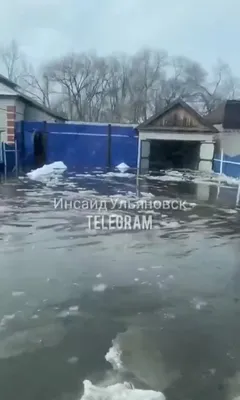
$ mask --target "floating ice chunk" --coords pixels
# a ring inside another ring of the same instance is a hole
[[[71,357],[66,361],[71,364],[76,364],[78,361],[78,357],[72,356],[74,357]]]
[[[168,221],[170,222],[161,221],[160,224],[163,227],[168,229],[172,229],[177,228],[181,226],[177,221]]]
[[[69,311],[72,312],[76,312],[80,309],[79,308],[78,306],[71,306],[70,308],[69,306]]]
[[[28,173],[27,174],[28,178],[32,180],[42,180],[40,179],[50,175],[55,175],[61,173],[63,173],[67,168],[65,164],[63,162],[59,161],[51,164],[44,165],[43,167],[39,168]]]
[[[13,297],[18,297],[26,295],[25,294],[25,292],[19,291],[13,291],[12,294]]]
[[[113,346],[110,348],[105,356],[106,361],[109,362],[112,366],[114,370],[119,370],[123,368],[123,366],[121,360],[121,350],[119,345],[114,340],[113,342]]]
[[[123,173],[127,171],[127,169],[128,171],[130,167],[126,164],[123,162],[116,166],[116,170],[117,169],[121,172]]]
[[[119,383],[105,387],[100,387],[93,385],[90,381],[86,380],[83,382],[84,388],[84,393],[81,400],[137,400],[165,400],[165,397],[163,393],[150,390],[135,389],[133,385],[129,382]]]
[[[207,302],[203,300],[196,298],[194,298],[191,303],[192,303],[192,304],[197,310],[201,310],[203,308],[207,306]]]
[[[92,289],[94,292],[102,292],[106,290],[107,286],[106,284],[102,283],[103,284],[94,285]]]
[[[4,316],[0,322],[0,327],[2,328],[6,326],[7,322],[15,318],[15,314],[11,314],[7,315],[4,315]]]

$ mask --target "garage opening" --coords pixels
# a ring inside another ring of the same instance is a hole
[[[34,155],[35,167],[37,168],[42,167],[45,163],[46,165],[46,136],[44,133],[40,132],[35,132],[34,135],[34,139],[33,137],[34,142],[33,147],[34,145]]]
[[[155,171],[171,169],[189,169],[194,170],[198,168],[199,160],[200,146],[200,142],[189,141],[163,140],[150,140],[150,148],[149,167],[150,171]]]

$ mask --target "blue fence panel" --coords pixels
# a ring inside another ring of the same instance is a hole
[[[123,162],[129,166],[131,168],[137,168],[137,159],[138,143],[138,139],[135,137],[121,136],[115,136],[113,135],[111,139],[111,144],[112,144],[111,148],[112,152],[111,155],[112,167],[116,167],[119,164]]]
[[[213,171],[216,173],[220,173],[220,170],[221,162],[216,159],[214,159],[213,162]]]
[[[19,163],[20,167],[25,168],[32,168],[34,165],[34,147],[33,136],[34,132],[38,130],[40,131],[44,131],[46,124],[43,122],[29,122],[21,121],[16,123],[15,130],[16,139],[19,152]]]
[[[223,155],[222,168],[222,174],[235,178],[240,178],[240,155],[234,156],[232,157],[225,154]],[[213,164],[213,168],[214,172],[219,173],[221,172],[221,155],[216,155]]]
[[[51,163],[55,161],[63,161],[69,170],[78,170],[85,167],[90,168],[106,168],[107,152],[107,136],[92,135],[88,136],[79,134],[49,133],[47,144],[47,162]]]
[[[224,154],[223,157],[223,161],[227,161],[231,162],[238,163],[240,164],[240,155],[232,156],[230,156],[226,154]]]
[[[227,163],[223,162],[223,166],[222,173],[227,176],[235,178],[240,178],[240,164],[235,164]]]
[[[85,168],[93,169],[94,168],[100,168],[105,169],[108,165],[109,124],[61,124],[41,122],[24,122],[16,123],[16,134],[20,156],[21,166],[30,168],[34,167],[34,153],[33,132],[38,131],[47,132],[47,163],[51,163],[55,161],[63,161],[67,166],[69,170],[73,170]],[[114,167],[122,162],[126,163],[132,168],[136,168],[137,163],[138,140],[135,128],[129,125],[121,126],[110,125],[111,133],[111,146],[110,150],[111,166]]]

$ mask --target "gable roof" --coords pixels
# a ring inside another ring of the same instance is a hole
[[[65,121],[67,120],[67,118],[61,114],[58,113],[45,106],[39,102],[35,100],[21,91],[21,87],[9,79],[4,76],[4,75],[0,74],[0,83],[1,83],[13,90],[14,90],[14,94],[10,93],[8,94],[4,93],[4,96],[11,97],[17,97],[21,99],[24,102],[35,107],[36,108],[46,113],[52,117],[58,119]],[[2,95],[0,90],[0,96]]]
[[[167,107],[163,110],[155,114],[137,127],[138,130],[146,131],[151,130],[166,130],[166,129],[170,130],[170,127],[156,127],[152,126],[152,123],[163,117],[168,113],[175,108],[180,107],[182,108],[203,126],[206,128],[204,132],[208,132],[217,133],[218,131],[213,125],[198,113],[191,107],[185,102],[181,99],[177,99]]]

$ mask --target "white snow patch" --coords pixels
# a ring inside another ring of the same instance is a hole
[[[94,175],[87,173],[83,174],[76,174],[76,177],[93,177]]]
[[[12,294],[13,297],[18,297],[26,295],[25,294],[25,292],[21,291],[13,291]]]
[[[175,315],[170,313],[164,313],[164,319],[171,319],[169,320],[174,319],[175,319]]]
[[[80,315],[79,311],[79,307],[77,306],[72,306],[67,309],[68,310],[63,310],[57,314],[57,317],[60,318],[65,318],[71,316],[78,316]]]
[[[164,394],[160,392],[156,392],[152,390],[147,390],[135,389],[131,383],[127,382],[121,383],[117,383],[114,385],[110,385],[106,387],[102,387],[93,385],[90,381],[85,380],[83,383],[84,389],[84,393],[81,400],[165,400]]]
[[[196,298],[194,298],[191,303],[192,303],[192,304],[195,308],[196,310],[200,310],[205,307],[207,306],[207,302],[203,300]]]
[[[116,170],[117,168],[121,173],[125,173],[128,169],[129,170],[130,167],[126,164],[123,162],[116,166]]]
[[[103,283],[102,284],[94,285],[92,288],[93,291],[96,292],[103,292],[107,289],[107,285]]]
[[[123,367],[121,360],[121,355],[122,353],[120,347],[116,341],[113,341],[112,344],[113,344],[111,348],[110,348],[105,356],[106,361],[110,363],[112,366],[114,370],[121,370]]]
[[[172,229],[177,228],[181,226],[177,221],[168,221],[170,222],[161,221],[160,224],[163,227],[168,229]]]
[[[78,357],[72,356],[74,357],[71,357],[66,361],[71,364],[76,364],[78,361],[79,360]]]
[[[0,322],[0,326],[1,328],[6,326],[7,322],[15,318],[15,314],[7,314],[9,315],[4,315]]]
[[[77,306],[73,306],[69,307],[70,314],[72,312],[77,312],[79,309],[79,307]]]
[[[40,181],[45,178],[53,175],[57,175],[63,173],[67,168],[65,164],[62,162],[60,161],[49,164],[47,164],[42,167],[27,173],[28,178],[32,180]]]
[[[96,278],[100,278],[98,279],[102,278],[102,274],[100,273],[96,275]]]
[[[133,385],[127,382],[119,383],[105,387],[96,386],[91,383],[92,382],[85,379],[83,383],[84,387],[84,393],[80,400],[165,400],[163,393],[150,390],[135,389]]]
[[[236,214],[237,212],[237,210],[233,209],[223,209],[223,212],[227,214],[231,214],[230,215],[232,214]]]
[[[127,178],[131,178],[135,176],[134,174],[125,172],[109,172],[105,174],[97,174],[98,177],[112,177]]]
[[[164,175],[155,176],[147,175],[146,176],[148,180],[153,180],[171,182],[179,182],[186,181],[193,182],[199,184],[209,184],[213,185],[225,183],[230,186],[236,186],[240,185],[240,178],[235,178],[229,177],[223,174],[221,175],[213,172],[211,173],[206,173],[198,171],[186,171],[184,172],[168,170],[164,171]]]

